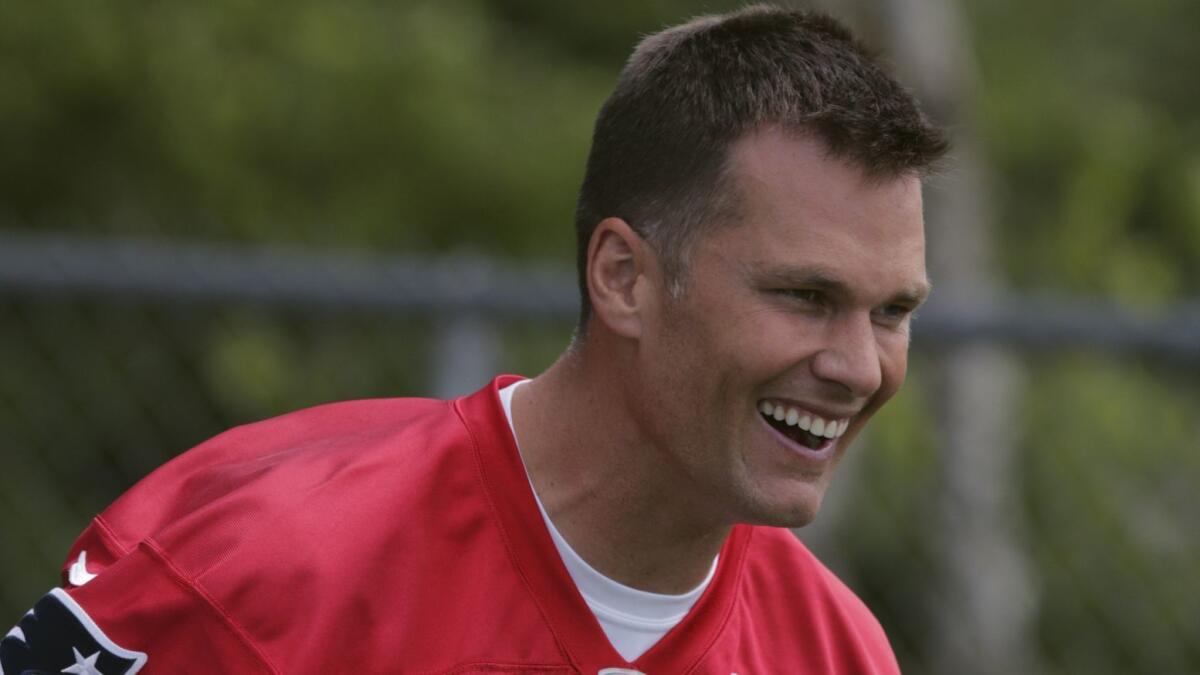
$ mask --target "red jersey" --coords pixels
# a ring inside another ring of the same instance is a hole
[[[635,671],[650,674],[898,674],[898,668],[882,629],[866,607],[787,530],[737,525],[722,548],[714,579],[686,617],[640,658],[629,664],[614,650],[568,575],[543,522],[496,392],[516,378],[501,377],[473,395],[452,401],[417,399],[368,400],[325,405],[233,429],[179,456],[148,476],[93,520],[71,550],[63,572],[68,588],[44,597],[0,646],[1,673],[33,669],[79,673],[412,673],[421,675],[487,673],[587,674]]]

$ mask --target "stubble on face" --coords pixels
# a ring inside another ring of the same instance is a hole
[[[654,446],[677,475],[673,486],[716,518],[799,528],[814,519],[839,458],[865,422],[898,388],[906,367],[907,335],[877,319],[881,307],[924,283],[924,258],[919,181],[913,176],[887,181],[868,180],[858,168],[829,157],[821,143],[768,129],[743,138],[731,148],[731,180],[739,191],[739,221],[702,234],[693,245],[682,294],[675,296],[664,287],[639,353],[639,414]],[[801,462],[764,430],[757,403],[772,396],[843,410],[852,407],[861,411],[827,463]],[[767,281],[758,272],[765,267],[796,271],[819,269],[841,285],[816,308],[786,294],[810,290]],[[868,376],[872,368],[879,370],[877,385]],[[852,353],[845,345],[849,339],[857,345]]]

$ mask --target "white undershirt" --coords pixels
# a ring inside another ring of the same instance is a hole
[[[646,592],[624,585],[605,576],[593,568],[574,551],[552,522],[534,488],[535,499],[554,543],[570,575],[588,606],[592,610],[613,647],[627,661],[635,660],[648,650],[672,628],[680,622],[706,589],[715,574],[717,562],[715,558],[707,576],[697,587],[682,595],[669,595]],[[512,413],[512,396],[515,389],[528,380],[521,380],[500,390],[499,395],[509,426],[519,450]]]

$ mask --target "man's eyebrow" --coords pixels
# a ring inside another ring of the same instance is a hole
[[[850,286],[839,278],[833,271],[819,265],[798,267],[782,265],[778,266],[758,264],[751,264],[744,267],[747,276],[761,283],[767,283],[783,287],[822,290],[834,295],[851,295]],[[922,304],[932,291],[932,286],[927,277],[906,287],[900,289],[889,298],[889,302],[899,302],[916,306]]]
[[[849,294],[849,286],[838,278],[831,270],[818,266],[797,267],[782,265],[775,266],[765,265],[751,265],[747,269],[757,280],[788,287],[807,288],[827,291],[832,293]]]

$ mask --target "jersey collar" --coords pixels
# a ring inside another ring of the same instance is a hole
[[[503,374],[476,393],[455,401],[455,407],[473,439],[476,457],[487,499],[504,537],[511,560],[569,661],[581,672],[590,675],[604,668],[631,668],[646,673],[687,673],[694,668],[713,644],[733,609],[752,528],[736,525],[723,547],[714,579],[686,617],[646,653],[630,664],[615,651],[572,581],[545,526],[499,400],[498,390],[522,378]]]

